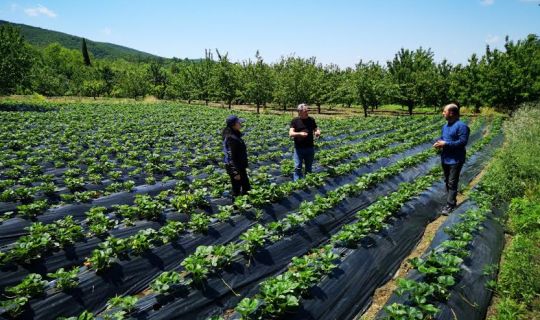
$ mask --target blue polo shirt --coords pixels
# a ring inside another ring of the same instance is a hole
[[[440,139],[445,141],[446,143],[443,148],[441,155],[442,163],[450,165],[461,163],[465,163],[466,151],[465,146],[467,145],[470,132],[469,128],[466,124],[459,120],[458,120],[450,124],[450,123],[445,124],[442,128],[442,135]]]

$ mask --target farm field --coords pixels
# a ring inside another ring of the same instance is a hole
[[[389,280],[420,240],[427,225],[441,214],[444,191],[439,157],[431,147],[444,122],[442,116],[316,118],[323,135],[317,140],[314,173],[299,181],[292,181],[292,143],[287,135],[290,116],[239,114],[246,119],[245,132],[253,191],[233,201],[229,194],[229,178],[224,169],[221,134],[229,110],[173,103],[12,103],[3,103],[0,115],[0,214],[0,290],[3,295],[0,317],[11,319],[208,319],[269,318],[304,319],[357,319],[370,305],[375,290]],[[483,274],[484,266],[499,262],[503,231],[496,228],[487,233],[496,239],[485,243],[482,259],[472,266],[468,256],[474,254],[481,227],[491,209],[475,190],[439,232],[446,251],[415,260],[414,265],[428,278],[402,281],[400,299],[392,297],[378,317],[394,319],[451,315],[449,309],[469,312],[453,300],[460,281],[476,282],[478,288],[469,299],[478,299],[478,318],[484,316],[492,293],[482,284],[494,279],[495,274]],[[502,116],[463,116],[471,129],[467,160],[460,182],[465,190],[474,188],[474,182],[502,143]],[[466,277],[460,270],[471,268],[483,275]]]

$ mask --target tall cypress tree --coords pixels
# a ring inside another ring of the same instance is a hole
[[[86,40],[83,37],[82,46],[82,53],[84,61],[84,63],[86,66],[90,66],[91,64],[91,63],[87,48]]]

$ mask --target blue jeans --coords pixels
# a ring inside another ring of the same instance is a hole
[[[303,162],[305,165],[305,173],[312,173],[312,166],[314,158],[315,150],[313,147],[308,147],[306,148],[294,148],[294,153],[293,157],[294,163],[294,169],[293,180],[295,181],[303,177],[302,164]]]

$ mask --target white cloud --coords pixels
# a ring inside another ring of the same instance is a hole
[[[101,29],[101,33],[108,36],[112,34],[112,30],[108,27],[104,27],[106,28]]]
[[[494,4],[494,0],[481,0],[480,3],[485,6],[489,6]]]
[[[489,34],[491,35],[488,35],[485,41],[487,45],[493,45],[498,43],[500,39],[499,36]]]
[[[51,18],[55,18],[57,15],[55,12],[42,5],[38,5],[37,7],[28,8],[24,9],[24,11],[28,16],[32,16],[33,17],[43,15],[47,16]]]
[[[15,12],[17,10],[18,6],[17,4],[13,3],[11,3],[10,8],[11,12]]]

